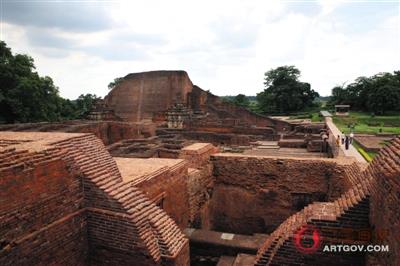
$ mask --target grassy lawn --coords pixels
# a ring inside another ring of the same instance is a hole
[[[400,134],[400,114],[395,114],[384,116],[372,116],[368,113],[354,112],[350,112],[350,116],[344,117],[333,117],[333,121],[338,127],[338,128],[346,133],[350,133],[351,129],[348,125],[355,125],[354,132],[357,133],[364,133],[371,134],[380,133],[380,129],[382,130],[381,133],[385,133]]]
[[[292,115],[291,114],[290,119],[311,119],[312,122],[323,122],[323,117],[320,117],[319,115],[319,111],[313,111],[313,112],[297,114],[298,115]]]

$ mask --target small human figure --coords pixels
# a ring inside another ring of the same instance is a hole
[[[342,132],[341,141],[342,145],[344,145],[345,141],[345,136],[344,132]]]
[[[349,143],[350,145],[349,141],[350,142],[349,136],[346,135],[345,138],[345,149],[348,150],[349,148]]]
[[[341,140],[340,135],[337,135],[336,141],[336,145],[339,146],[340,146],[340,142]]]
[[[354,138],[354,134],[352,131],[350,134],[350,144],[352,144]]]

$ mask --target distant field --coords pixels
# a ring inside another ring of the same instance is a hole
[[[319,111],[312,111],[312,112],[296,114],[297,115],[292,115],[291,114],[290,119],[311,119],[312,122],[323,122],[323,118],[319,116]]]
[[[333,117],[333,121],[338,127],[338,128],[348,134],[352,130],[348,125],[354,125],[354,132],[357,133],[373,134],[380,133],[381,128],[381,133],[385,133],[400,134],[400,114],[396,114],[384,116],[372,116],[368,113],[356,112],[350,112],[350,116],[344,117]]]

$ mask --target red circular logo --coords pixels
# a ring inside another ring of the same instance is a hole
[[[317,251],[321,244],[321,236],[318,229],[315,226],[306,224],[301,227],[295,234],[293,240],[294,238],[294,244],[297,249],[302,253],[307,254],[311,254]]]

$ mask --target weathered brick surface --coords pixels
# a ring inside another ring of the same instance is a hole
[[[190,227],[209,229],[210,227],[209,223],[210,219],[209,214],[209,206],[213,188],[212,168],[211,164],[199,169],[189,168],[187,187],[189,199],[189,223]]]
[[[155,136],[155,124],[150,122],[132,123],[116,121],[99,121],[77,120],[75,121],[54,122],[52,123],[47,122],[37,123],[26,123],[20,124],[0,125],[0,131],[29,131],[52,132],[84,133],[92,133],[102,140],[105,145],[108,145],[124,139],[129,139],[141,137]]]
[[[280,136],[275,134],[265,135],[251,135],[245,134],[225,133],[221,133],[201,131],[195,131],[187,130],[189,131],[178,132],[186,138],[203,142],[207,142],[211,143],[215,145],[248,145],[252,142],[260,140],[278,140]]]
[[[35,152],[6,147],[0,150],[0,215],[1,219],[0,236],[1,243],[0,256],[0,265],[47,265],[64,264],[68,262],[72,265],[81,265],[85,264],[87,254],[86,225],[85,217],[81,210],[83,206],[83,191],[81,179],[78,178],[78,173],[72,170],[68,164],[62,160],[63,152],[57,149]],[[13,144],[9,141],[7,146]],[[17,141],[15,145],[22,143]]]
[[[137,188],[130,183],[124,183],[115,162],[105,149],[101,141],[90,135],[58,143],[55,145],[69,151],[70,158],[83,174],[84,179],[85,201],[86,206],[91,210],[101,209],[112,216],[124,217],[124,221],[131,230],[127,234],[122,231],[118,231],[122,235],[118,236],[120,241],[119,246],[123,247],[132,246],[137,247],[131,250],[132,256],[138,256],[143,255],[144,258],[149,257],[153,259],[154,263],[160,263],[161,257],[168,256],[175,257],[180,253],[188,240],[184,236],[173,220],[162,210],[155,205]],[[105,227],[102,229],[98,227],[93,227],[89,230],[100,231],[98,234],[93,233],[89,234],[89,242],[91,246],[108,246],[109,243],[112,249],[116,247],[112,244],[116,233],[114,227]],[[98,218],[100,222],[107,224],[108,219],[101,216],[93,216]],[[91,238],[92,235],[102,235],[102,238]],[[87,223],[91,224],[90,215]],[[109,240],[106,236],[113,237]],[[108,231],[103,234],[102,230]]]
[[[212,165],[210,162],[210,156],[218,151],[218,148],[209,143],[196,143],[182,149],[180,153],[179,157],[186,160],[190,168],[189,169],[187,180],[187,188],[189,199],[189,223],[191,227],[204,228],[209,228],[209,216],[208,207],[212,193],[213,186],[212,169]]]
[[[115,162],[105,149],[102,141],[90,134],[18,133],[0,133],[3,144],[0,149],[0,157],[1,187],[1,213],[2,221],[0,233],[1,245],[0,261],[12,265],[16,264],[71,265],[90,263],[97,264],[103,254],[105,262],[113,260],[138,265],[156,265],[163,264],[163,260],[167,260],[174,265],[187,265],[189,255],[186,249],[188,241],[171,218],[162,210],[156,206],[137,188],[128,183],[123,182]],[[125,254],[124,258],[119,257],[121,253]],[[182,264],[176,264],[179,260]]]
[[[4,266],[8,265],[12,266],[17,265],[87,265],[88,246],[87,239],[85,214],[81,212],[77,212],[66,216],[31,233],[23,235],[21,238],[13,239],[10,245],[3,248],[0,252],[0,265]]]
[[[165,159],[151,158],[147,159],[125,158],[115,158],[125,181],[142,190],[149,199],[156,204],[161,205],[163,210],[177,223],[179,227],[183,229],[188,226],[189,217],[189,206],[187,186],[188,166],[185,160],[177,159]]]
[[[333,202],[319,203],[312,204],[288,218],[271,234],[259,250],[254,265],[282,265],[301,264],[324,265],[370,265],[398,265],[399,239],[399,216],[398,207],[399,199],[398,195],[399,191],[398,181],[400,174],[400,138],[393,140],[392,145],[385,147],[369,166],[360,174],[353,173],[347,176],[352,187]],[[302,226],[306,224],[317,226],[320,230],[324,240],[324,244],[339,244],[343,243],[352,244],[371,244],[370,240],[363,241],[347,234],[342,235],[344,229],[357,230],[364,228],[368,229],[370,220],[375,232],[385,232],[385,236],[378,240],[376,236],[372,236],[375,243],[384,244],[389,244],[390,252],[368,254],[367,260],[363,253],[354,254],[344,253],[335,253],[329,254],[319,251],[311,255],[303,255],[294,248],[293,241],[293,234]]]
[[[193,88],[190,94],[191,105],[192,109],[197,110],[201,110],[209,113],[214,117],[221,119],[231,118],[232,119],[237,119],[237,123],[238,122],[250,125],[255,125],[259,127],[270,127],[275,130],[280,131],[286,128],[286,130],[290,130],[292,126],[286,122],[270,118],[262,115],[256,114],[251,112],[245,108],[237,106],[233,104],[225,102],[219,97],[214,95],[209,92],[204,90],[197,86],[193,86]]]
[[[371,196],[371,209],[370,218],[372,226],[377,230],[386,236],[381,239],[373,239],[376,244],[388,244],[390,249],[389,254],[381,253],[371,254],[367,261],[369,265],[400,265],[400,212],[399,208],[400,204],[400,138],[396,138],[390,145],[381,149],[379,155],[375,157],[368,170],[375,178],[375,188]]]
[[[314,203],[307,206],[307,207],[291,216],[286,220],[275,230],[271,234],[259,250],[256,258],[255,265],[276,265],[302,263],[313,261],[314,265],[337,265],[338,261],[345,265],[362,265],[364,258],[363,254],[352,254],[352,256],[344,254],[330,254],[324,253],[320,250],[312,255],[305,256],[294,247],[293,234],[305,224],[317,226],[324,240],[324,244],[337,244],[344,243],[356,244],[357,240],[343,233],[343,229],[357,230],[364,228],[369,228],[368,214],[369,212],[369,195],[372,187],[370,184],[372,178],[368,177],[364,182],[359,184],[346,192],[339,198],[332,202],[328,202]],[[360,241],[363,245],[368,242]],[[311,237],[311,235],[305,235],[305,237]]]
[[[188,94],[192,88],[192,83],[185,71],[153,71],[149,72],[135,73],[127,75],[121,83],[112,90],[105,98],[106,105],[112,108],[116,115],[127,121],[140,121],[144,119],[152,119],[154,113],[164,112],[175,103],[181,102],[186,103]]]
[[[66,164],[61,160],[56,158],[49,162],[24,169],[15,169],[3,172],[0,181],[0,198],[3,199],[0,208],[2,229],[0,239],[14,239],[37,230],[46,225],[64,216],[81,208],[83,203],[83,194],[82,185],[79,179],[69,173]]]
[[[214,173],[215,182],[213,195],[211,199],[211,224],[215,230],[246,234],[271,232],[288,217],[298,211],[293,206],[294,199],[292,193],[308,193],[311,201],[331,200],[339,197],[346,187],[345,168],[351,165],[344,162],[337,162],[327,159],[299,159],[263,157],[223,154],[218,154],[211,157],[214,168]]]
[[[209,160],[211,155],[216,153],[219,151],[218,148],[209,143],[195,143],[193,144],[185,147],[181,149],[180,156],[178,157],[184,159],[189,162],[189,167],[192,168],[200,168],[209,164]]]

